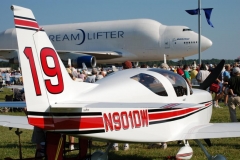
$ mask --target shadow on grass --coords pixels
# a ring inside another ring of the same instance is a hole
[[[9,143],[5,145],[2,145],[1,143],[0,148],[1,149],[2,148],[7,149],[18,148],[19,147],[18,143]],[[33,144],[29,144],[23,143],[25,144],[21,144],[21,148],[24,149],[32,149],[36,146]]]
[[[148,158],[150,157],[144,157],[144,155],[140,156],[141,155],[128,155],[130,154],[126,155],[121,155],[117,154],[114,152],[109,152],[108,157],[109,160],[151,160],[156,159],[160,160],[158,159],[163,160],[167,160],[167,158],[165,157],[154,157]]]
[[[148,155],[143,153],[143,154],[140,153],[133,148],[133,150],[123,151],[122,150],[116,151],[110,150],[108,154],[108,159],[111,160],[175,160],[175,156],[174,155],[172,156],[165,157],[158,154],[154,156]],[[107,146],[108,145],[101,145],[95,144],[91,147],[92,153],[91,153],[92,155],[95,151],[100,150],[104,152]],[[149,151],[152,149],[148,149],[147,146],[149,145],[144,145],[143,147],[146,151],[150,150]],[[162,147],[157,147],[154,149],[159,149]],[[159,150],[159,152],[165,151],[163,150]],[[177,143],[176,146],[178,146]]]

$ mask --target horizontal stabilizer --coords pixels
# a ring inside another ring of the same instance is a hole
[[[33,128],[33,126],[29,124],[26,116],[12,116],[4,115],[0,115],[0,126],[8,127],[17,128],[28,129],[32,130]]]

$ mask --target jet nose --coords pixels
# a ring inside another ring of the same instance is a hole
[[[212,41],[209,39],[203,36],[201,36],[201,51],[203,51],[211,47],[212,45]]]

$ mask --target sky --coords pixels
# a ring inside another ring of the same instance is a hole
[[[29,8],[32,10],[39,25],[57,24],[74,23],[87,22],[130,19],[147,18],[155,20],[165,25],[179,25],[186,26],[192,29],[193,31],[198,32],[198,15],[189,15],[185,10],[198,8],[198,0],[121,0],[67,0],[43,0],[39,1],[27,0],[2,0],[0,4],[0,32],[14,27],[13,20],[13,14],[10,8],[11,4]],[[201,53],[201,59],[210,59],[214,58],[219,59],[235,59],[240,56],[240,20],[238,16],[240,15],[240,0],[201,0],[201,8],[213,8],[211,19],[214,28],[208,25],[203,10],[201,17],[201,34],[210,39],[213,43],[212,47]],[[184,59],[198,59],[198,55],[187,57]]]

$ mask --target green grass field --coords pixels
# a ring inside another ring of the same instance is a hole
[[[141,160],[160,160],[165,159],[169,156],[173,156],[177,153],[180,147],[175,141],[173,142],[168,142],[168,147],[165,151],[161,148],[148,149],[148,144],[136,143],[131,143],[128,151],[122,151],[123,144],[119,143],[119,151],[109,151],[109,159],[112,160],[136,160],[134,159]],[[212,139],[213,147],[206,147],[209,153],[213,155],[219,154],[223,154],[228,160],[236,160],[240,159],[240,153],[239,155],[240,145],[240,138],[227,138],[223,139]],[[18,142],[18,138],[14,133],[16,129],[9,130],[9,129],[4,127],[0,127],[0,159],[4,159],[6,157],[19,158]],[[22,130],[23,132],[21,135],[22,148],[23,158],[33,157],[35,152],[35,145],[31,143],[31,139],[32,131],[28,130]],[[220,105],[224,108],[213,108],[213,113],[212,117],[211,122],[230,122],[228,108],[224,106],[221,102]],[[206,158],[201,150],[193,140],[189,141],[189,142],[194,151],[192,159],[195,160],[202,160]],[[92,154],[96,150],[103,150],[106,143],[102,142],[93,142],[94,147],[92,149]],[[6,94],[11,94],[11,91],[7,89],[4,89],[4,92],[0,92],[0,101],[3,101]],[[2,113],[0,114],[23,115],[25,114],[17,112],[19,113]],[[240,112],[237,116],[240,117]],[[202,143],[206,146],[204,142]]]

